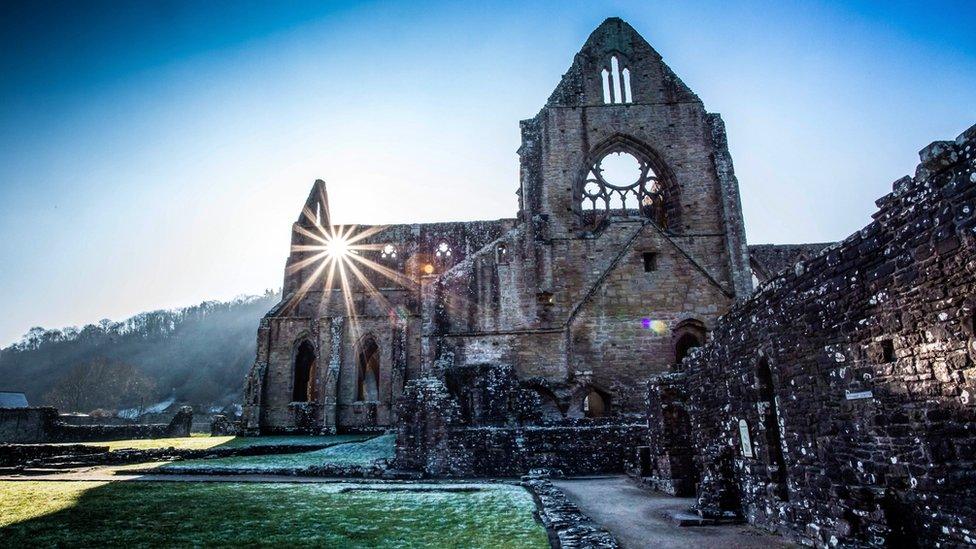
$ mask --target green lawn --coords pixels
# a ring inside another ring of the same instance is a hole
[[[129,449],[156,449],[172,447],[178,449],[202,450],[216,448],[236,448],[269,445],[290,445],[313,446],[368,438],[369,435],[334,435],[332,436],[271,436],[249,437],[223,436],[199,436],[153,439],[139,439],[86,443],[95,446],[109,446],[110,451]]]
[[[315,451],[290,454],[228,457],[224,458],[185,460],[164,465],[159,468],[171,471],[184,471],[191,472],[202,469],[215,469],[261,471],[286,468],[291,469],[303,469],[308,467],[329,464],[344,466],[368,466],[378,459],[392,459],[394,455],[395,434],[379,436],[364,442],[350,442]]]
[[[428,547],[544,548],[549,546],[544,528],[533,519],[534,504],[530,494],[520,487],[496,484],[466,485],[477,490],[470,492],[446,491],[457,485],[384,484],[199,483],[195,482],[48,482],[0,482],[0,547],[50,546],[69,547],[125,546],[130,547],[183,546],[219,546]],[[412,492],[407,488],[425,488],[432,491]]]

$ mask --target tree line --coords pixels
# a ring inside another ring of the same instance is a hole
[[[0,350],[0,390],[25,392],[31,405],[53,405],[64,411],[88,412],[94,409],[140,408],[170,397],[204,407],[225,405],[240,402],[244,376],[254,359],[256,332],[260,318],[279,301],[280,293],[270,290],[259,296],[242,296],[228,302],[208,301],[191,307],[142,313],[118,322],[106,319],[85,326],[57,329],[31,328],[19,342]]]

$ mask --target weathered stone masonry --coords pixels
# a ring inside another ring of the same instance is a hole
[[[700,481],[697,499],[702,513],[737,512],[754,523],[816,545],[958,546],[976,544],[976,225],[976,125],[951,142],[936,142],[922,150],[916,174],[896,181],[892,193],[878,200],[873,222],[850,237],[768,280],[749,301],[741,302],[720,320],[709,344],[683,363],[683,372],[652,383],[652,395],[677,385],[686,393],[667,402],[687,412]],[[671,439],[662,429],[663,407],[651,408],[652,435]],[[658,482],[668,482],[667,471],[657,470]],[[666,449],[658,448],[658,457],[671,458]]]
[[[261,321],[255,364],[247,379],[245,421],[248,432],[321,431],[399,428],[397,466],[438,474],[517,475],[535,467],[557,467],[569,472],[619,471],[645,424],[644,393],[649,376],[670,370],[732,304],[752,291],[737,185],[720,116],[710,112],[636,31],[620,19],[610,18],[593,31],[543,108],[531,119],[522,121],[517,214],[511,219],[366,228],[354,264],[368,259],[396,276],[363,268],[372,288],[354,278],[341,288],[315,273],[316,234],[343,230],[330,225],[325,184],[317,181],[293,229],[292,252],[287,262],[283,301]],[[378,372],[365,389],[363,371]],[[613,170],[622,161],[629,171]]]

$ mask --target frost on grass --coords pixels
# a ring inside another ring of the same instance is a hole
[[[223,436],[199,436],[150,439],[137,439],[87,443],[96,446],[108,446],[111,451],[136,449],[143,450],[173,448],[186,450],[232,449],[259,446],[281,445],[298,446],[321,446],[334,443],[366,439],[367,435],[335,435],[333,436],[271,436],[249,437]]]
[[[226,458],[189,460],[172,463],[161,467],[168,471],[190,471],[204,469],[214,470],[219,469],[225,470],[262,471],[284,469],[292,469],[299,470],[317,466],[331,465],[347,467],[357,466],[369,467],[379,460],[393,460],[395,435],[383,435],[363,442],[348,442],[320,450],[291,454],[231,457]]]
[[[194,483],[119,482],[106,484],[86,482],[0,482],[0,546],[124,546],[128,547],[238,545],[356,547],[501,547],[548,548],[546,532],[533,518],[534,503],[530,494],[518,486],[493,484],[467,484],[476,491],[444,491],[459,485],[399,484],[404,490],[387,491],[379,484]],[[413,492],[405,490],[416,487],[433,491]]]

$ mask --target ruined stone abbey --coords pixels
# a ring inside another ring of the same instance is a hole
[[[881,545],[909,541],[955,545],[976,541],[976,333],[976,160],[976,126],[954,141],[930,144],[915,175],[898,181],[869,225],[839,244],[747,247],[738,189],[721,117],[707,109],[644,39],[624,21],[611,17],[592,33],[537,116],[522,122],[517,210],[511,219],[348,228],[331,227],[325,183],[317,180],[293,228],[282,301],[260,321],[256,361],[246,380],[245,427],[251,433],[397,430],[397,469],[435,476],[517,476],[539,468],[573,474],[626,471],[661,491],[697,497],[699,514],[716,519],[737,517],[813,545]],[[322,268],[339,239],[347,249],[331,255],[340,268]]]

